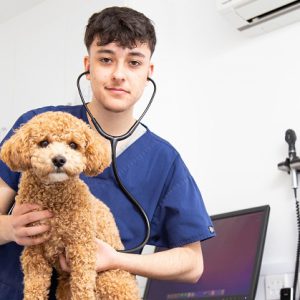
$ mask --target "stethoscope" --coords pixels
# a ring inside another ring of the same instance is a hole
[[[98,133],[108,140],[110,141],[111,148],[112,164],[113,172],[117,183],[119,187],[129,200],[136,206],[144,221],[146,226],[146,233],[144,241],[137,246],[131,249],[125,250],[118,250],[119,252],[128,253],[135,252],[140,249],[144,247],[148,241],[150,236],[150,223],[147,215],[142,207],[139,203],[130,193],[126,188],[122,182],[119,176],[116,163],[116,153],[117,143],[131,136],[152,104],[154,97],[156,93],[156,84],[152,79],[148,77],[147,80],[153,84],[153,92],[148,104],[143,112],[128,131],[124,134],[119,136],[114,136],[107,133],[102,129],[100,125],[94,117],[88,107],[85,101],[81,91],[80,84],[80,80],[82,76],[89,74],[89,70],[79,75],[77,79],[77,86],[80,97],[84,107],[86,111],[90,117],[93,124]]]

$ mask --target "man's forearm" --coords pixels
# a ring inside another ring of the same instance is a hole
[[[12,216],[6,215],[1,215],[0,213],[0,245],[2,245],[12,241],[11,237],[10,236],[10,225],[9,218]]]
[[[166,280],[172,280],[192,282],[197,282],[202,274],[203,270],[203,261],[200,243],[194,243],[185,246],[151,254],[139,255],[133,254],[119,253],[118,258],[117,267],[128,271],[131,273],[149,278],[152,278]]]

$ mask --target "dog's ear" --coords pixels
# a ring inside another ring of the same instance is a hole
[[[85,133],[87,141],[86,151],[85,149],[86,162],[85,169],[82,171],[89,176],[93,176],[97,175],[102,172],[105,168],[109,166],[110,160],[108,148],[103,138],[93,131],[92,129],[88,128]]]
[[[5,142],[1,148],[0,155],[1,160],[8,165],[9,168],[13,171],[18,171],[20,172],[29,169],[31,164],[30,160],[29,145],[28,137],[26,133],[28,129],[26,125],[23,125]]]

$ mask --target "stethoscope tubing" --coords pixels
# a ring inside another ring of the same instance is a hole
[[[116,151],[118,142],[127,138],[132,135],[137,127],[138,126],[150,107],[152,103],[156,93],[156,86],[155,81],[148,77],[147,80],[153,84],[153,92],[151,97],[145,109],[140,116],[125,134],[117,136],[111,135],[104,131],[92,114],[87,105],[82,94],[80,86],[80,79],[85,75],[89,74],[89,71],[85,71],[77,77],[77,84],[78,92],[84,107],[89,115],[94,126],[98,133],[105,138],[110,141],[111,149],[112,166],[115,179],[119,187],[129,200],[137,209],[144,221],[146,228],[146,234],[144,240],[137,246],[130,249],[120,250],[117,251],[125,253],[130,253],[135,252],[143,248],[147,243],[150,237],[150,224],[149,219],[144,209],[139,203],[131,194],[126,188],[122,182],[118,173],[116,161]]]

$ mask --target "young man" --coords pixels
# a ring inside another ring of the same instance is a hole
[[[120,145],[117,161],[119,172],[125,186],[138,200],[148,215],[151,226],[151,234],[148,244],[168,248],[169,250],[147,255],[119,253],[100,240],[95,241],[98,247],[96,271],[118,268],[123,269],[135,274],[153,278],[196,282],[202,274],[203,264],[200,241],[214,236],[212,224],[204,205],[199,191],[192,177],[175,149],[168,143],[154,134],[145,125],[139,125],[133,136],[124,141]],[[134,104],[139,100],[147,83],[147,79],[153,72],[151,57],[155,47],[156,40],[154,28],[150,20],[142,14],[129,8],[111,7],[91,16],[86,29],[85,39],[88,55],[84,59],[85,71],[89,70],[87,77],[91,84],[93,97],[88,106],[94,116],[103,129],[111,135],[122,135],[134,124],[133,110]],[[30,223],[52,217],[51,211],[34,211],[35,205],[16,205],[13,209],[12,214],[8,215],[18,189],[19,173],[13,173],[1,161],[0,171],[0,300],[22,300],[22,276],[19,259],[23,246],[34,245],[44,242],[42,237],[33,237],[50,229],[45,225],[27,227]],[[143,221],[116,183],[110,166],[101,175],[90,178],[82,176],[93,194],[107,204],[114,214],[124,244],[126,249],[135,247],[144,239],[145,231]],[[83,106],[69,106],[46,107],[29,111],[19,118],[5,140],[12,134],[13,130],[29,120],[35,115],[47,111],[66,111],[82,119],[93,126]],[[69,271],[67,259],[61,255],[60,262],[64,270]]]

